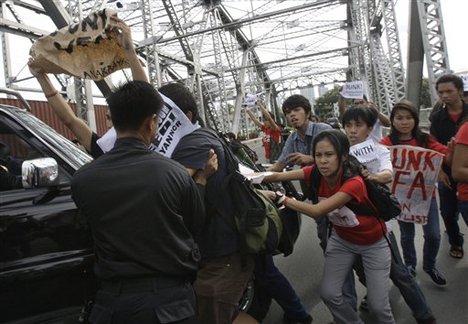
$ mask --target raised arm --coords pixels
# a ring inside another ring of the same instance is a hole
[[[39,69],[30,66],[35,61],[31,58],[28,63],[30,71],[36,78],[42,89],[46,97],[49,104],[60,119],[72,132],[83,147],[89,152],[91,151],[91,145],[92,131],[88,125],[81,119],[76,116],[72,109],[53,85],[48,76]]]
[[[298,169],[289,171],[281,172],[272,172],[272,174],[267,176],[262,180],[265,182],[278,182],[285,181],[300,180],[304,180],[304,173],[302,169]]]
[[[251,110],[246,107],[245,110],[246,112],[254,123],[255,125],[261,128],[265,125],[264,124],[258,120],[252,112]]]
[[[368,102],[368,107],[377,111],[378,115],[378,119],[382,125],[382,126],[386,127],[390,127],[391,125],[390,118],[377,109],[377,106],[372,102]]]
[[[260,108],[265,119],[269,121],[272,128],[276,131],[281,131],[281,128],[277,125],[275,121],[271,116],[269,112],[263,102],[259,101],[258,100],[258,105]]]

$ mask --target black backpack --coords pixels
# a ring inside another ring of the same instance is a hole
[[[351,202],[345,205],[355,213],[355,214],[367,216],[375,216],[385,221],[385,222],[397,217],[401,212],[401,206],[398,200],[386,185],[381,184],[363,179],[366,186],[368,196],[372,204],[373,209],[366,205],[359,205]],[[315,203],[318,201],[318,186],[320,183],[321,175],[316,167],[313,167],[310,177],[311,191],[309,199]],[[358,165],[363,168],[365,167],[359,162],[354,157],[350,156],[354,163]],[[349,177],[344,174],[342,181],[346,181]]]
[[[233,211],[234,217],[226,218],[226,221],[238,230],[240,238],[240,251],[242,255],[264,253],[276,253],[281,252],[281,241],[283,230],[283,225],[279,211],[274,203],[268,198],[259,192],[248,179],[239,172],[239,161],[234,154],[225,137],[221,136],[211,129],[204,128],[198,130],[206,133],[215,138],[222,144],[225,154],[227,172],[227,176],[223,183],[222,190],[228,190],[233,202]],[[218,201],[212,208],[217,209]],[[223,213],[218,213],[224,217]]]

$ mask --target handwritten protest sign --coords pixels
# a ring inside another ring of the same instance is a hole
[[[341,94],[342,97],[352,99],[362,99],[364,95],[364,85],[362,81],[351,81],[353,82],[348,82],[344,84],[343,88],[340,94]]]
[[[33,67],[38,68],[44,72],[58,74],[63,73],[77,77],[91,79],[96,81],[101,80],[105,77],[118,70],[129,67],[128,61],[123,50],[116,40],[116,33],[114,22],[109,18],[116,15],[116,11],[107,9],[103,9],[92,13],[81,21],[65,27],[49,35],[39,38],[33,45],[30,50],[30,54],[34,59]]]
[[[399,145],[390,147],[392,162],[394,170],[394,177],[391,186],[392,191],[398,199],[402,208],[402,212],[398,219],[402,221],[415,223],[423,225],[427,223],[429,209],[438,176],[443,160],[443,155],[434,151],[418,147],[410,146]]]
[[[198,126],[193,124],[182,111],[172,100],[161,94],[164,101],[164,106],[159,115],[159,125],[157,137],[150,146],[150,149],[158,152],[167,157],[171,157],[172,154],[180,139],[184,136],[195,130]],[[114,127],[104,134],[97,142],[103,151],[107,152],[113,148],[116,140],[116,133]]]
[[[254,107],[256,104],[257,100],[257,96],[253,94],[246,94],[244,101],[242,105],[245,107]]]

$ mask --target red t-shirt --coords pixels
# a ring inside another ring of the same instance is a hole
[[[262,140],[265,152],[265,158],[269,159],[270,157],[270,141],[273,140],[277,144],[280,140],[281,135],[281,131],[277,131],[272,128],[264,126],[262,126],[263,138]]]
[[[458,131],[455,137],[455,140],[456,144],[468,145],[468,122],[464,122]],[[458,182],[457,184],[458,198],[459,200],[468,201],[468,183],[464,182]]]
[[[386,226],[382,219],[372,216],[355,215],[348,207],[344,206],[327,215],[332,223],[337,234],[343,239],[357,245],[369,245],[378,241],[383,237]],[[321,179],[318,191],[319,200],[330,197],[338,192],[343,192],[348,194],[353,197],[352,203],[360,204],[372,205],[368,197],[366,187],[364,181],[360,176],[356,176],[347,180],[340,186],[331,189],[323,177]],[[348,217],[356,223],[352,226],[342,226],[338,224],[340,217]],[[303,168],[306,184],[310,186],[310,176],[313,166],[307,166]]]
[[[446,155],[448,151],[447,146],[444,145],[438,142],[434,137],[430,135],[428,140],[428,144],[425,148],[436,151],[445,155]],[[414,139],[412,139],[408,141],[400,141],[399,145],[406,145],[418,147],[420,146],[417,143],[416,139],[412,138]],[[390,137],[387,136],[382,139],[380,143],[387,146],[391,146],[394,145],[391,141]]]

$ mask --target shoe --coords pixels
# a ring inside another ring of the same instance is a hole
[[[436,318],[434,316],[430,316],[430,317],[425,319],[419,320],[417,320],[417,323],[420,324],[437,324]]]
[[[311,315],[309,313],[308,316],[305,318],[301,320],[293,319],[289,318],[285,316],[284,315],[283,322],[285,324],[311,324],[313,321],[313,319]]]
[[[443,276],[437,269],[434,268],[430,270],[425,270],[425,271],[431,278],[435,284],[440,286],[444,286],[447,284],[446,280]]]
[[[458,259],[462,259],[464,255],[463,247],[461,246],[455,245],[451,245],[451,247],[449,251],[449,255],[454,258]]]
[[[414,266],[410,265],[408,266],[407,267],[407,268],[409,272],[413,277],[414,279],[416,276],[416,270]]]
[[[367,294],[366,297],[365,295],[361,301],[359,308],[359,310],[364,311],[369,311],[367,300]]]

